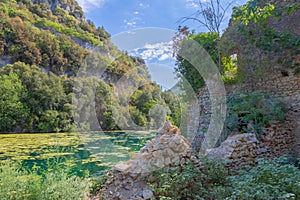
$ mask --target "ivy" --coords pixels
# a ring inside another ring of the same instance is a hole
[[[263,128],[275,123],[275,122],[284,120],[285,114],[285,106],[280,100],[271,98],[268,94],[249,93],[247,94],[237,94],[229,96],[227,102],[228,109],[227,113],[227,117],[225,123],[225,128],[224,133],[227,135],[237,132],[242,133],[246,133],[253,132],[259,134],[263,133]]]
[[[233,8],[233,19],[234,23],[238,23],[237,28],[238,32],[242,35],[242,38],[247,40],[251,44],[262,50],[261,55],[269,56],[272,55],[283,62],[280,62],[281,66],[290,67],[296,67],[295,56],[299,54],[300,40],[300,36],[298,35],[292,34],[291,30],[289,29],[279,31],[270,26],[270,21],[278,21],[284,17],[288,17],[298,12],[300,7],[299,3],[293,3],[285,1],[284,2],[260,0],[249,0],[244,6],[238,7]],[[268,60],[272,63],[272,58]],[[273,64],[269,63],[269,65],[275,65]]]
[[[273,29],[268,26],[268,23],[271,18],[278,20],[285,14],[289,15],[293,14],[299,10],[299,4],[293,3],[288,3],[283,7],[278,6],[277,4],[273,4],[264,0],[251,0],[243,6],[239,7],[235,7],[233,10],[233,20],[239,22],[238,30],[243,34],[247,36],[249,40],[256,44],[259,48],[270,51],[277,51],[282,48],[287,49],[291,49],[300,45],[300,36],[296,36],[292,35],[290,31],[286,30],[281,32]],[[252,35],[256,35],[260,36],[256,41]]]

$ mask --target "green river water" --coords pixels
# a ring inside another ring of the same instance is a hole
[[[156,134],[153,132],[104,132],[82,133],[66,133],[32,134],[0,134],[0,160],[13,160],[21,163],[23,167],[28,168],[36,167],[43,168],[51,168],[52,163],[60,163],[68,166],[79,175],[88,170],[93,175],[100,175],[107,169],[119,162],[127,160],[145,144],[147,140],[151,139]]]

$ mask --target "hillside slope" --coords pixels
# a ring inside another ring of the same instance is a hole
[[[120,129],[130,129],[134,127],[141,127],[142,129],[158,127],[167,115],[176,122],[180,121],[178,113],[179,109],[174,97],[170,94],[162,92],[159,86],[150,82],[150,77],[143,60],[139,58],[130,56],[118,50],[110,41],[110,36],[103,27],[96,28],[92,21],[86,20],[81,8],[76,1],[72,0],[21,0],[13,1],[1,0],[0,5],[0,73],[0,132],[52,132],[82,130],[100,130],[99,122],[102,130]],[[117,82],[123,77],[128,77],[124,83],[117,87]],[[163,105],[163,107],[153,106],[157,104]]]

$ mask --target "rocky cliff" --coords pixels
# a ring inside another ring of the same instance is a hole
[[[31,0],[32,3],[37,4],[44,4],[54,13],[57,7],[61,8],[67,11],[76,18],[79,22],[85,21],[85,17],[83,13],[82,9],[79,5],[76,0]]]

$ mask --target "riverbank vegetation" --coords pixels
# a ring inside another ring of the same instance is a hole
[[[10,162],[0,162],[0,199],[4,200],[8,200],[12,199],[17,200],[34,200],[38,199],[53,200],[71,199],[78,200],[82,200],[87,199],[90,192],[91,182],[87,177],[79,177],[71,173],[67,167],[63,166],[55,165],[55,163],[51,163],[53,168],[49,169],[42,170],[33,168],[29,170],[16,163]]]
[[[283,156],[282,158],[273,160],[260,160],[256,166],[251,167],[240,170],[233,173],[222,164],[217,161],[210,160],[205,158],[201,159],[202,163],[201,169],[190,164],[179,167],[172,168],[168,168],[153,172],[147,179],[149,185],[153,191],[155,199],[232,199],[244,199],[242,200],[255,199],[262,200],[267,198],[270,199],[298,199],[300,196],[300,162]],[[71,199],[84,200],[90,196],[95,195],[104,188],[106,177],[97,178],[89,177],[87,173],[80,177],[73,174],[68,167],[59,165],[52,164],[52,168],[43,170],[34,167],[30,170],[23,168],[19,164],[10,162],[0,163],[0,198],[4,200],[6,199],[23,200],[44,199],[49,200]]]
[[[186,166],[179,167],[172,169],[163,169],[160,171],[153,172],[151,180],[156,180],[153,182],[148,183],[154,192],[155,199],[168,199],[172,200],[195,199],[228,199],[232,200],[236,199],[241,200],[258,199],[256,200],[271,199],[300,199],[300,170],[299,162],[289,162],[287,158],[280,158],[282,159],[268,160],[260,160],[257,166],[250,167],[243,170],[238,171],[233,175],[228,174],[228,170],[220,162],[204,159],[202,168],[200,169],[190,164]]]

